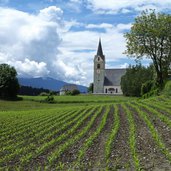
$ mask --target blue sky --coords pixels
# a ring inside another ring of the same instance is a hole
[[[155,9],[160,12],[170,13],[171,9],[171,0],[109,0],[26,0],[0,0],[0,63],[7,63],[15,67],[20,77],[49,77],[73,83],[88,85],[93,81],[93,60],[97,49],[99,37],[101,37],[103,50],[106,57],[106,68],[122,68],[135,63],[134,59],[130,59],[122,53],[125,51],[125,40],[123,36],[124,33],[129,31],[132,23],[134,22],[135,17],[141,13],[145,9]],[[144,59],[142,64],[146,65],[150,62]]]

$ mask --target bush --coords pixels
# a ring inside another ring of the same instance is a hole
[[[45,99],[44,101],[48,103],[55,103],[55,100],[53,96],[52,95],[48,95]]]
[[[76,89],[74,89],[71,93],[71,95],[79,95],[80,93],[80,91]]]
[[[71,95],[72,96],[80,94],[80,91],[76,89],[75,89],[71,91],[67,90],[65,93],[65,95]]]
[[[171,81],[167,81],[164,88],[163,93],[163,94],[167,96],[171,96]]]
[[[140,97],[141,95],[141,90],[142,84],[143,84],[148,81],[153,79],[153,66],[148,66],[150,67],[146,68],[140,64],[138,64],[134,66],[128,66],[130,67],[126,69],[126,73],[121,78],[121,88],[123,92],[124,95],[129,96],[133,96]]]
[[[151,80],[147,81],[146,82],[142,84],[141,89],[141,96],[142,96],[147,93],[151,91],[153,89],[154,89],[155,86],[155,82]]]
[[[43,92],[42,93],[41,91],[40,96],[48,96],[49,93]]]
[[[153,89],[149,92],[143,95],[142,98],[146,99],[147,98],[154,96],[158,96],[160,93],[160,89],[158,88],[154,88],[156,89]]]

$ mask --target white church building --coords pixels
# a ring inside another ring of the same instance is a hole
[[[99,43],[97,53],[94,58],[94,94],[116,94],[120,95],[123,94],[121,88],[120,81],[121,83],[121,77],[126,73],[126,69],[106,69],[105,66],[105,55],[103,55],[102,45],[101,44],[101,40],[99,40]]]

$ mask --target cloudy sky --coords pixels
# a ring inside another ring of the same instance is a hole
[[[87,85],[93,80],[93,58],[96,53],[99,37],[101,37],[102,41],[103,51],[106,57],[106,68],[121,68],[125,67],[129,64],[133,64],[134,60],[128,58],[123,53],[125,49],[125,40],[123,36],[124,32],[128,32],[136,16],[140,14],[143,9],[155,9],[161,12],[171,13],[171,0],[0,0],[0,63],[7,63],[15,67],[20,77],[51,77],[56,79],[78,84]],[[144,65],[148,64],[148,61],[143,61]]]

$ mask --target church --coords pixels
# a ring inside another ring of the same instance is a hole
[[[126,69],[106,69],[105,66],[105,56],[103,53],[101,42],[101,40],[99,40],[98,49],[97,48],[97,53],[94,58],[94,94],[116,94],[121,95],[123,94],[121,88],[120,81],[121,83],[121,77],[126,73]]]

